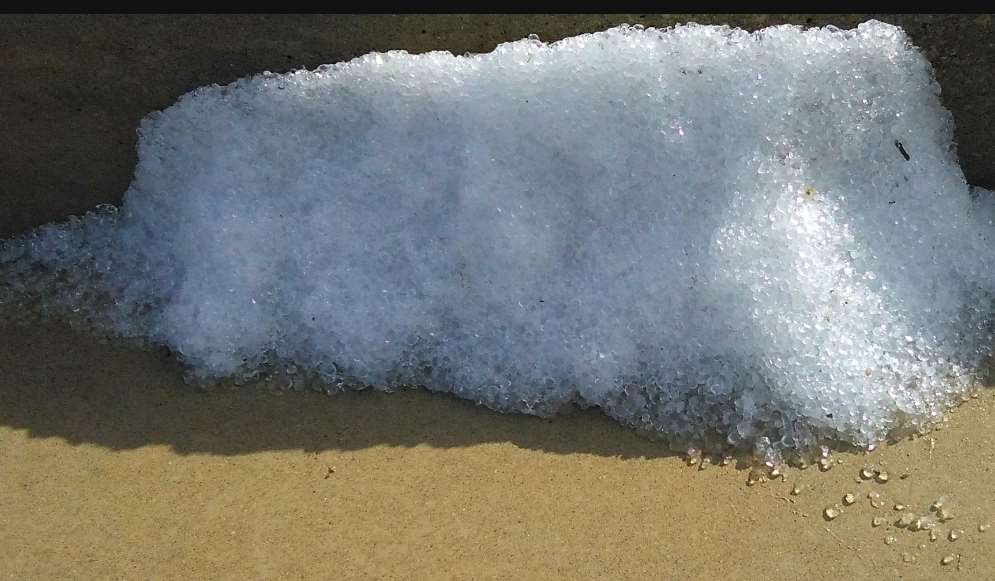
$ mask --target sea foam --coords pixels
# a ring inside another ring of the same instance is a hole
[[[902,430],[925,427],[970,388],[991,349],[994,196],[966,185],[952,146],[952,116],[942,107],[930,65],[899,28],[873,21],[852,30],[775,27],[755,32],[690,24],[663,31],[626,26],[547,44],[533,38],[501,45],[489,54],[456,56],[446,52],[373,54],[315,70],[263,75],[196,90],[141,122],[136,173],[122,203],[1,243],[0,296],[7,318],[32,313],[68,317],[104,333],[171,348],[200,379],[249,378],[260,372],[298,378],[312,373],[331,388],[420,386],[465,397],[497,410],[546,415],[569,403],[597,407],[626,424],[699,446],[754,446],[809,454],[826,439],[868,446]]]

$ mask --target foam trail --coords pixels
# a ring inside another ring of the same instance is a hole
[[[692,25],[661,31],[627,26],[547,44],[533,38],[499,46],[493,53],[460,57],[443,52],[370,54],[347,63],[198,89],[141,124],[138,167],[123,204],[29,233],[0,246],[1,298],[8,312],[66,316],[113,335],[170,346],[199,378],[248,377],[264,369],[290,375],[312,374],[341,387],[417,385],[466,397],[498,410],[548,415],[569,401],[598,407],[628,425],[668,435],[673,442],[748,447],[757,444],[808,455],[827,438],[868,446],[899,430],[924,427],[969,388],[991,347],[992,193],[968,190],[952,148],[952,119],[942,106],[929,64],[897,27],[870,21],[853,30],[776,27],[757,32]]]

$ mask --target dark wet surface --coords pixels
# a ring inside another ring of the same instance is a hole
[[[171,105],[179,96],[199,86],[225,83],[266,70],[280,72],[346,60],[373,51],[403,49],[413,52],[448,50],[456,54],[491,51],[498,43],[517,40],[535,32],[546,42],[627,23],[661,27],[689,21],[754,29],[776,24],[835,25],[846,29],[872,17],[904,27],[935,67],[944,103],[955,115],[961,164],[970,183],[995,188],[995,141],[989,138],[989,125],[995,114],[992,76],[995,54],[992,16],[948,15],[630,15],[376,15],[96,16],[76,15],[0,16],[0,117],[5,127],[0,136],[0,238],[22,232],[32,227],[89,210],[101,202],[119,203],[131,179],[135,161],[136,128],[142,116]]]

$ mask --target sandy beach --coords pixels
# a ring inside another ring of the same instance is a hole
[[[365,392],[331,395],[250,390],[196,392],[184,386],[178,366],[152,353],[103,344],[54,324],[31,328],[6,327],[0,355],[0,572],[9,579],[99,578],[340,579],[552,579],[605,578],[703,579],[816,578],[876,579],[995,578],[995,530],[980,532],[977,526],[995,522],[995,439],[992,429],[995,395],[988,389],[953,412],[945,429],[864,455],[836,454],[830,471],[789,469],[784,480],[748,486],[745,466],[711,466],[703,471],[591,410],[545,420],[494,413],[455,398],[413,391],[388,394]],[[941,539],[895,527],[897,502],[919,513],[944,494],[955,518],[938,526]],[[857,481],[866,462],[888,470],[889,482]],[[858,500],[834,520],[826,522],[822,513],[851,492]],[[885,506],[875,510],[866,495],[877,490]],[[951,543],[946,534],[961,528],[964,536]],[[888,517],[885,526],[871,526],[875,515]]]
[[[995,579],[995,390],[986,387],[951,413],[942,429],[865,454],[834,453],[831,470],[788,468],[784,479],[748,486],[745,463],[702,468],[589,409],[546,419],[499,414],[455,398],[414,390],[388,394],[370,391],[328,395],[245,388],[202,392],[183,385],[181,368],[164,354],[104,343],[56,322],[21,328],[0,319],[0,579]],[[546,41],[625,22],[659,26],[692,20],[756,28],[782,22],[849,27],[872,16],[626,15],[596,16],[384,16],[360,17],[0,17],[0,69],[10,81],[0,93],[0,110],[10,126],[0,137],[0,235],[6,237],[106,202],[119,203],[134,168],[134,130],[143,115],[169,105],[186,90],[266,70],[283,71],[386,49],[484,51],[536,31]],[[961,163],[970,183],[995,188],[988,120],[995,114],[990,77],[994,58],[991,17],[873,16],[905,27],[937,69],[945,104],[956,116]],[[953,518],[930,530],[911,531],[895,524],[906,511],[924,515],[940,496]],[[869,463],[889,474],[884,484],[859,475]],[[842,513],[829,521],[823,511],[839,503]],[[880,494],[880,507],[871,506],[870,492]]]

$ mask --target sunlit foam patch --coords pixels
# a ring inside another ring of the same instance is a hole
[[[307,376],[333,388],[418,386],[459,395],[498,410],[548,415],[568,403],[595,406],[628,425],[709,449],[758,446],[771,459],[786,451],[812,456],[828,438],[866,447],[899,430],[925,427],[968,389],[989,350],[993,254],[991,193],[968,190],[952,149],[952,118],[942,106],[929,64],[898,27],[870,21],[853,30],[776,27],[756,32],[692,25],[660,30],[626,26],[546,44],[532,37],[479,55],[385,53],[308,71],[263,75],[196,90],[141,123],[136,174],[120,208],[110,207],[3,243],[1,299],[10,318],[33,312],[72,318],[103,332],[170,347],[199,379],[246,379],[263,372],[300,386]]]

